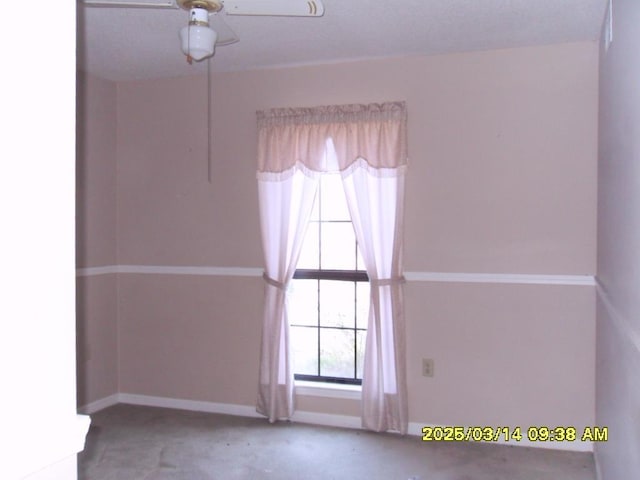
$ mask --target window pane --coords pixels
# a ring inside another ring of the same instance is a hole
[[[318,375],[318,356],[317,352],[318,344],[318,330],[315,328],[290,326],[290,343],[292,358],[292,366],[294,373],[301,374],[314,375]]]
[[[319,269],[319,224],[316,222],[311,222],[308,226],[299,259],[296,268],[303,269]]]
[[[321,268],[324,269],[355,270],[356,247],[355,236],[351,222],[347,223],[322,223],[321,242],[322,247]]]
[[[362,377],[366,336],[368,321],[370,287],[368,282],[308,279],[292,279],[288,305],[293,372],[297,374],[352,379]],[[343,189],[341,176],[337,173],[321,176],[319,193],[314,204],[311,220],[308,226],[297,268],[309,270],[365,270],[362,257],[358,249]]]
[[[340,174],[329,174],[321,176],[321,220],[326,221],[330,220],[333,221],[338,220],[347,221],[351,220],[347,205],[345,196],[342,184],[342,180]]]
[[[318,280],[312,279],[292,279],[288,298],[288,315],[289,323],[293,325],[309,325],[316,326],[318,321]]]
[[[322,376],[340,377],[353,378],[355,366],[354,349],[354,330],[347,330],[321,329],[320,335],[321,349],[320,372]]]
[[[368,317],[370,306],[370,286],[369,282],[357,282],[356,287],[356,306],[357,328],[367,329],[368,325]]]
[[[329,326],[353,328],[355,319],[355,306],[354,297],[355,291],[354,282],[348,281],[320,280],[320,322],[321,326]]]

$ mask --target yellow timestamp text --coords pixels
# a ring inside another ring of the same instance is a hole
[[[581,430],[571,426],[558,426],[554,427],[540,426],[531,426],[527,428],[518,427],[464,426],[424,426],[422,430],[422,441],[429,442],[435,441],[456,442],[496,442],[501,441],[508,442],[513,441],[518,442],[522,441],[537,442],[572,442],[579,441],[604,442],[608,441],[608,427],[588,426]]]

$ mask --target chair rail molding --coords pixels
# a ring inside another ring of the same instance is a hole
[[[501,273],[430,272],[406,271],[404,275],[408,282],[465,283],[515,284],[550,285],[579,286],[596,286],[595,276],[590,275],[527,274]],[[76,270],[77,277],[87,277],[110,274],[141,274],[174,275],[229,276],[252,277],[262,277],[263,269],[258,267],[198,266],[133,265],[106,265],[104,266],[81,267]]]

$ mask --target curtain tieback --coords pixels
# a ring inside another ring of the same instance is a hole
[[[279,289],[285,291],[288,289],[288,283],[283,283],[276,280],[268,276],[266,272],[264,272],[263,275],[263,279],[264,279],[266,283]]]
[[[382,279],[370,279],[369,284],[375,287],[390,286],[396,285],[403,284],[407,281],[404,276],[395,277]]]

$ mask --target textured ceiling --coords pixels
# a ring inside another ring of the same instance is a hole
[[[239,35],[240,41],[234,44],[217,48],[211,66],[213,71],[231,71],[278,66],[323,63],[389,56],[424,55],[595,40],[599,37],[607,0],[406,0],[384,1],[362,0],[323,0],[326,15],[316,18],[226,16],[224,20]],[[115,81],[192,75],[206,71],[206,61],[189,66],[179,48],[178,30],[187,23],[187,12],[180,10],[165,10],[102,8],[89,8],[78,4],[78,63],[80,68],[97,76]]]

